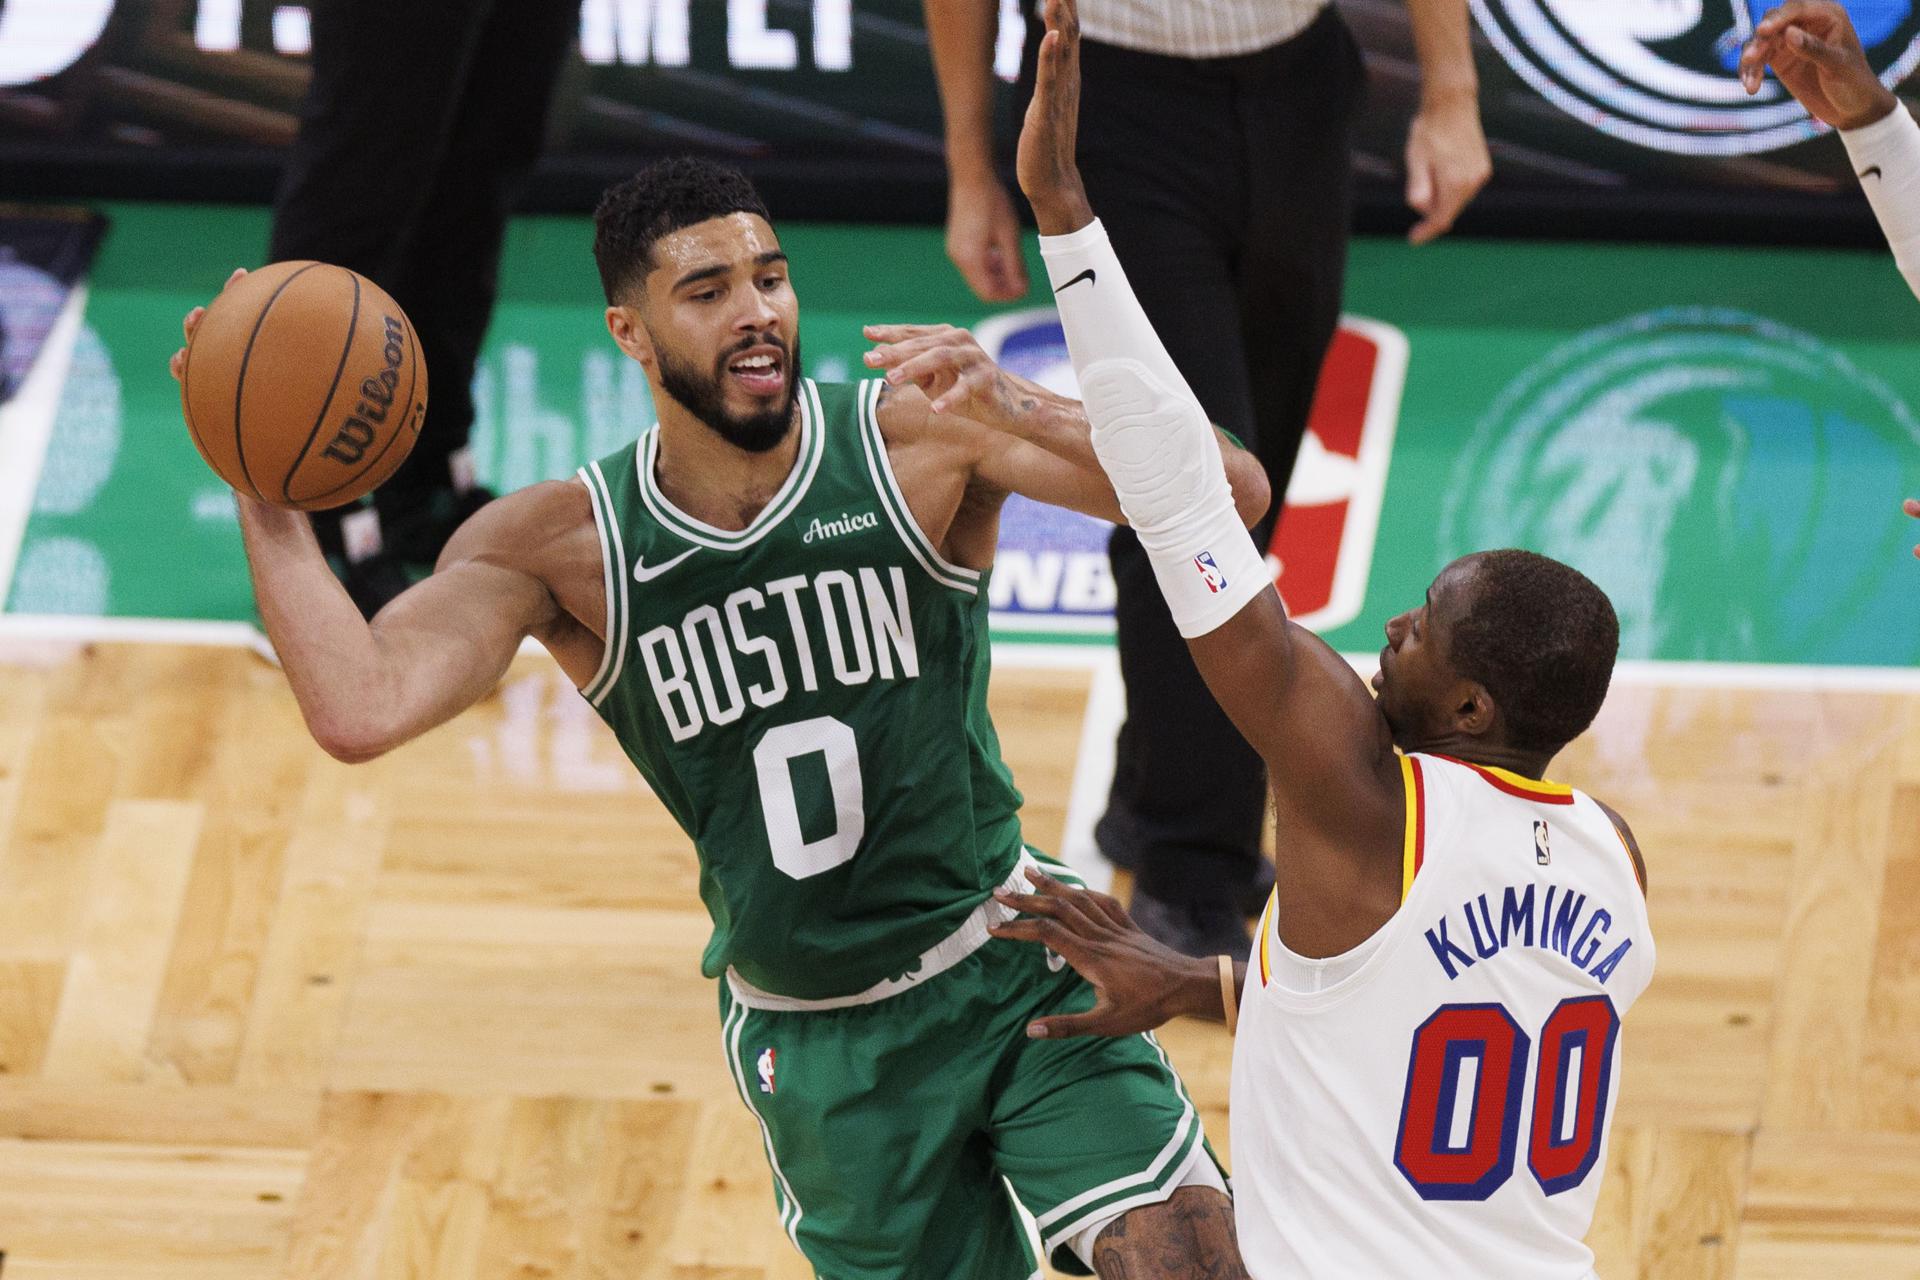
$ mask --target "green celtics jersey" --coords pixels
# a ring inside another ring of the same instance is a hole
[[[701,895],[714,924],[702,971],[716,978],[729,967],[758,989],[805,1000],[851,994],[912,970],[921,953],[954,931],[1011,871],[1021,848],[1016,792],[985,708],[989,666],[986,574],[947,563],[916,525],[894,477],[873,411],[883,384],[823,385],[801,384],[798,458],[785,484],[745,530],[722,531],[676,510],[655,481],[659,428],[580,472],[593,496],[609,596],[606,659],[584,693],[699,851]]]

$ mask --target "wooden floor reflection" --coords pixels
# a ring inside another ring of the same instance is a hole
[[[341,767],[309,744],[279,673],[234,649],[9,641],[0,645],[0,1238],[5,1280],[524,1280],[789,1280],[809,1273],[778,1229],[758,1134],[721,1063],[714,992],[695,969],[705,931],[689,846],[549,662],[523,659],[497,697],[447,728],[372,766]],[[1555,770],[1628,814],[1648,856],[1661,971],[1628,1025],[1626,1078],[1594,1240],[1605,1277],[1920,1277],[1920,695],[1726,690],[1620,686],[1595,729]],[[1064,671],[1001,671],[992,702],[1038,845],[1059,844],[1089,677]],[[1165,1036],[1224,1155],[1229,1043],[1220,1028],[1177,1024]]]

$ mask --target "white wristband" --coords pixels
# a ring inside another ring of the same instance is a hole
[[[1902,104],[1877,122],[1839,133],[1865,193],[1886,236],[1897,265],[1916,295],[1920,297],[1920,127]]]

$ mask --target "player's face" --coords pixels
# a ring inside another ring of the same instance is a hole
[[[1449,658],[1451,621],[1470,598],[1473,574],[1472,556],[1449,564],[1432,582],[1421,605],[1390,619],[1386,625],[1387,644],[1381,651],[1380,670],[1372,682],[1379,706],[1390,727],[1396,745],[1408,751],[1444,736],[1452,727],[1471,686],[1456,672]]]
[[[645,319],[655,355],[650,370],[657,390],[666,393],[736,447],[759,453],[776,447],[792,428],[799,371],[796,300],[789,277],[787,260],[770,225],[755,214],[735,213],[690,226],[660,239],[653,247],[653,269],[647,277]]]

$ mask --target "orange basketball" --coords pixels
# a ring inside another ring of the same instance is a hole
[[[194,443],[210,467],[235,489],[275,505],[309,511],[338,507],[371,491],[397,471],[418,438],[427,404],[428,377],[417,336],[408,318],[382,289],[350,270],[317,262],[288,260],[251,272],[213,301],[189,344],[182,384],[183,411]]]

